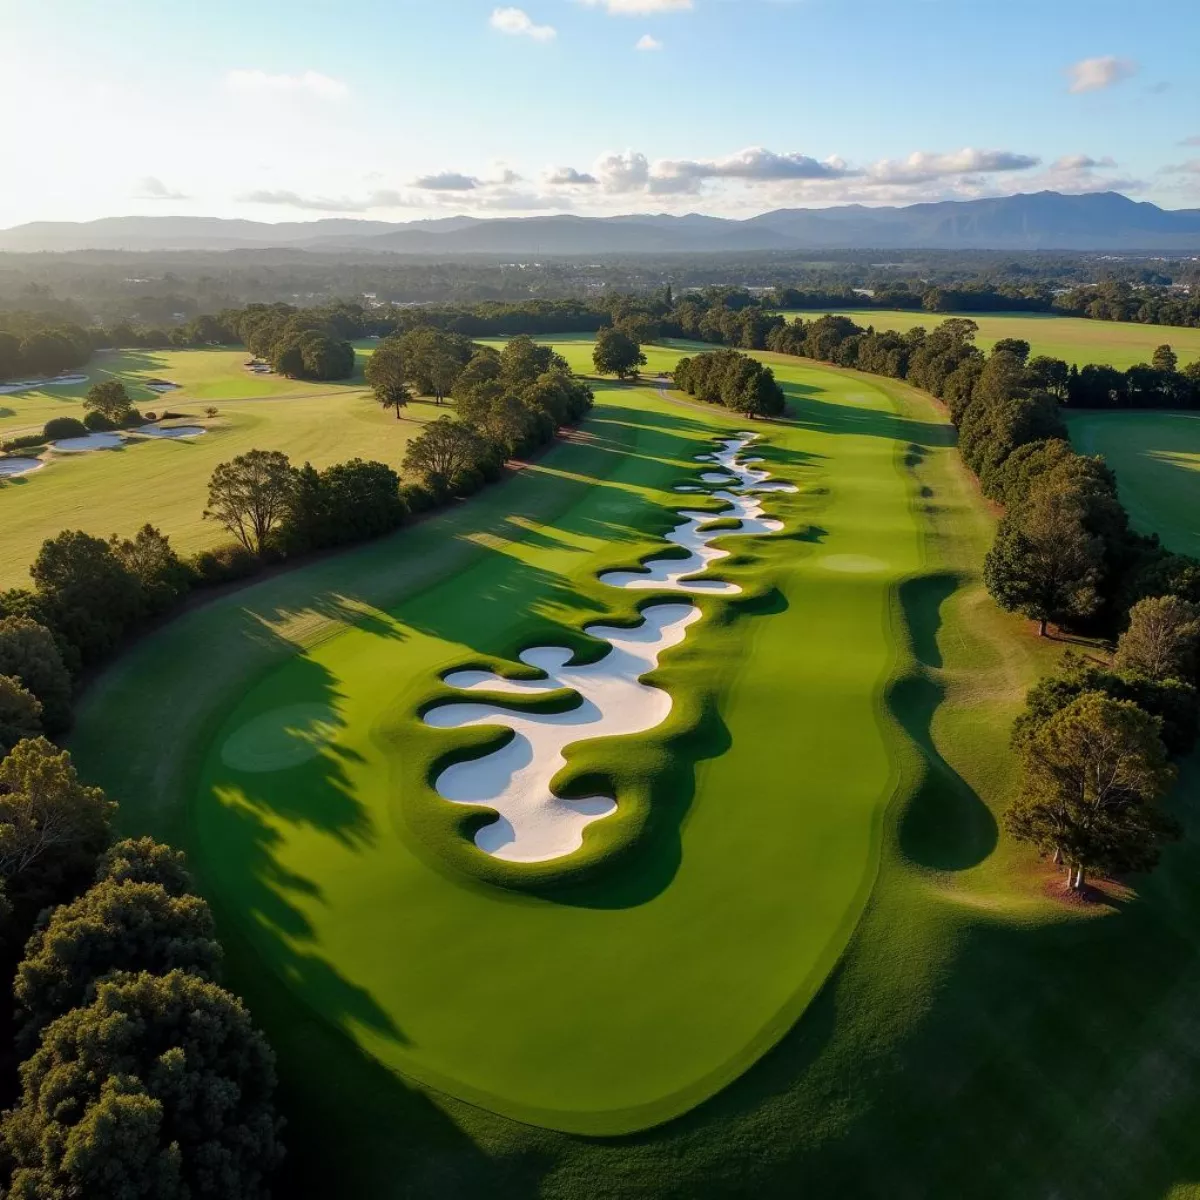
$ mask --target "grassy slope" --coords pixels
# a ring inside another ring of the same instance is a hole
[[[26,583],[28,567],[43,540],[64,528],[79,528],[98,536],[130,535],[148,519],[168,534],[179,551],[194,551],[229,539],[217,524],[202,519],[209,478],[216,464],[252,449],[281,449],[297,463],[308,461],[319,467],[356,457],[379,459],[398,468],[407,442],[438,409],[430,403],[417,403],[401,422],[373,402],[360,381],[330,385],[248,377],[241,367],[245,351],[183,351],[121,357],[120,374],[135,370],[187,384],[181,392],[139,401],[148,411],[172,410],[199,417],[210,400],[220,411],[216,419],[199,418],[210,432],[188,441],[145,440],[114,450],[56,456],[38,472],[8,481],[0,489],[0,588]],[[18,423],[46,402],[59,407],[38,417],[39,423],[55,412],[81,416],[79,400],[32,400],[27,411],[25,396],[0,397],[0,402],[18,410]],[[96,360],[117,369],[118,361],[103,355]],[[145,357],[154,365],[134,367]]]
[[[1195,966],[1197,854],[1184,845],[1121,916],[1080,916],[1044,902],[1026,859],[994,844],[992,819],[1012,784],[1005,730],[1045,648],[990,606],[977,577],[991,525],[928,400],[885,382],[911,422],[902,430],[917,484],[929,490],[927,566],[943,575],[896,598],[909,620],[918,668],[890,697],[891,709],[928,753],[932,768],[907,805],[890,813],[876,892],[841,966],[800,1021],[764,1060],[695,1112],[651,1133],[603,1142],[526,1127],[408,1085],[380,1069],[280,988],[241,939],[229,940],[232,972],[257,1012],[270,1015],[289,1103],[291,1159],[282,1192],[331,1187],[352,1195],[644,1196],[769,1195],[1146,1197],[1189,1194],[1199,1174],[1193,1077],[1198,1064],[1200,976]],[[255,671],[276,654],[277,639],[309,643],[354,612],[355,600],[329,595],[351,555],[292,580],[269,614],[244,616],[262,639],[245,647]],[[177,667],[193,681],[177,719],[180,730],[231,697],[230,682],[211,676],[206,640],[229,620],[215,605],[194,628]],[[165,803],[189,758],[147,753],[146,744],[121,774]],[[372,580],[359,575],[359,597],[393,591],[446,564],[377,561]],[[107,738],[121,722],[97,723],[105,698],[119,695],[124,665],[91,697],[83,731]],[[805,400],[805,421],[835,431],[845,414]],[[476,514],[459,526],[501,537],[512,530]],[[167,805],[153,823],[168,832],[181,830],[182,813]],[[469,555],[462,541],[448,538],[441,554]],[[136,707],[122,718],[126,725],[148,717]]]
[[[1200,415],[1189,413],[1155,412],[1089,412],[1067,414],[1072,440],[1082,453],[1102,454],[1117,473],[1121,498],[1139,530],[1158,533],[1168,548],[1200,558]]]
[[[1155,348],[1164,343],[1172,345],[1178,355],[1181,366],[1200,357],[1200,329],[1101,321],[1044,314],[960,314],[977,322],[980,328],[976,344],[988,351],[996,340],[1007,337],[1029,340],[1034,355],[1044,354],[1078,364],[1105,363],[1121,368],[1149,361]],[[899,310],[848,310],[845,314],[862,326],[873,325],[878,330],[896,330],[902,332],[919,325],[929,328],[955,314],[918,312]],[[808,321],[821,314],[807,310],[785,313],[788,317],[801,316]]]

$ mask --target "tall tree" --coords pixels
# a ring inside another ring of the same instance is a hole
[[[1162,843],[1179,835],[1177,825],[1156,807],[1176,775],[1167,762],[1157,720],[1132,703],[1089,692],[1050,718],[1026,744],[1022,792],[1005,816],[1006,827],[1016,839],[1029,842],[1067,866],[1071,888],[1082,889],[1088,871],[1124,872],[1149,870],[1156,864]]]
[[[596,337],[593,355],[593,361],[596,371],[601,375],[612,374],[623,380],[637,376],[640,367],[646,365],[647,360],[638,343],[624,331],[615,327],[610,327],[599,331]]]
[[[365,378],[377,400],[385,408],[394,408],[397,420],[401,418],[401,409],[410,403],[411,391],[407,362],[398,338],[389,338],[382,341],[368,359],[365,369]]]
[[[0,673],[0,755],[5,755],[22,740],[37,737],[42,733],[41,704],[22,684],[18,679]]]
[[[403,462],[404,469],[436,486],[443,487],[450,485],[458,474],[479,465],[488,447],[479,434],[463,422],[444,416],[427,425],[421,435],[408,443]]]
[[[61,732],[69,726],[71,717],[72,682],[51,632],[34,620],[19,615],[0,619],[0,674],[17,678],[42,706],[41,720],[47,732],[52,734]]]
[[[271,537],[285,516],[294,485],[294,473],[286,455],[278,451],[253,450],[218,466],[210,479],[208,503],[204,516],[218,521],[248,550],[261,556],[268,547]]]
[[[1131,608],[1129,626],[1119,639],[1114,661],[1118,669],[1135,671],[1154,679],[1174,678],[1186,681],[1195,680],[1200,646],[1200,608],[1174,595],[1145,598]]]
[[[143,1197],[155,1200],[267,1200],[269,1176],[281,1158],[280,1125],[272,1102],[276,1080],[272,1053],[239,1000],[215,984],[182,970],[165,975],[124,975],[100,984],[90,1005],[72,1010],[47,1027],[37,1050],[22,1068],[20,1103],[6,1115],[2,1133],[14,1167],[9,1195],[15,1200],[42,1200],[47,1197]]]
[[[87,391],[83,403],[85,409],[99,414],[112,424],[118,426],[128,421],[133,411],[133,404],[122,381],[115,379],[107,379],[93,384]]]

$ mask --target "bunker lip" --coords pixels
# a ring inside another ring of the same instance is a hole
[[[455,762],[439,773],[433,787],[450,802],[495,810],[496,819],[480,827],[474,835],[475,846],[492,857],[518,863],[543,863],[568,856],[582,847],[585,828],[617,810],[616,800],[604,795],[569,800],[556,795],[551,784],[566,764],[565,749],[578,741],[646,732],[663,723],[673,709],[671,694],[640,681],[657,666],[662,653],[685,639],[687,628],[703,616],[699,606],[685,602],[652,604],[642,611],[642,623],[634,627],[590,626],[586,632],[610,644],[610,652],[595,663],[572,665],[573,650],[557,646],[532,647],[519,654],[520,662],[542,673],[538,679],[509,678],[487,669],[463,669],[446,674],[442,682],[461,692],[487,693],[488,699],[473,704],[454,700],[429,707],[420,718],[434,728],[501,727],[514,734],[503,746],[481,756]],[[746,433],[722,440],[720,449],[696,460],[717,462],[723,470],[700,476],[708,482],[736,485],[739,490],[710,493],[728,505],[722,512],[678,510],[684,520],[665,539],[687,552],[681,557],[648,557],[639,570],[602,573],[600,582],[621,588],[664,590],[713,595],[740,595],[740,586],[720,580],[692,578],[729,553],[711,545],[720,537],[761,535],[781,531],[784,523],[764,517],[761,503],[752,493],[758,490],[797,491],[791,483],[765,483],[770,474],[739,460],[739,454],[757,435]],[[565,690],[579,695],[580,704],[560,711],[521,711],[504,707],[498,696],[535,697]]]

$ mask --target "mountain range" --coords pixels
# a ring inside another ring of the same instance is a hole
[[[35,222],[0,230],[0,252],[61,252],[85,250],[180,251],[284,248],[316,252],[365,254],[384,253],[447,257],[490,255],[530,257],[886,249],[1130,251],[1200,252],[1200,209],[1169,210],[1113,192],[1072,195],[1042,192],[976,200],[924,203],[898,207],[847,206],[781,209],[745,219],[659,214],[594,217],[567,215],[485,219],[463,216],[400,223],[344,218],[274,223],[192,216],[127,216],[84,222]]]

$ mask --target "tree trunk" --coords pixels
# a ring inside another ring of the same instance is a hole
[[[1058,866],[1062,865],[1063,857],[1061,848],[1056,848],[1054,853],[1053,860],[1054,865]]]
[[[1071,883],[1071,890],[1078,892],[1082,891],[1084,887],[1085,875],[1084,867],[1081,865],[1075,868],[1072,874]]]
[[[1048,623],[1046,618],[1042,618],[1040,621],[1039,634],[1040,637],[1047,637],[1047,625]]]
[[[396,419],[399,420],[401,419],[401,406],[396,403],[395,408]]]

